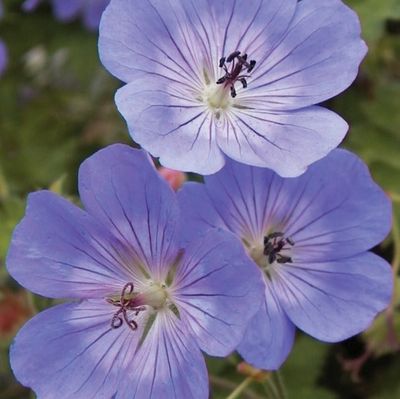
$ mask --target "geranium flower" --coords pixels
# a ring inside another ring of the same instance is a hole
[[[2,75],[6,68],[8,60],[7,51],[7,49],[3,41],[1,39],[0,42],[0,75]]]
[[[69,22],[81,16],[85,27],[91,30],[97,30],[99,26],[101,15],[108,4],[110,0],[51,0],[54,14],[57,19],[63,22]],[[29,12],[34,10],[43,0],[26,0],[23,4],[23,9]]]
[[[243,336],[247,322],[259,308],[263,290],[257,269],[248,268],[246,255],[235,237],[216,231],[181,248],[180,241],[177,201],[173,191],[155,169],[144,152],[120,144],[98,152],[83,163],[80,170],[80,194],[85,211],[50,192],[42,191],[30,195],[26,215],[15,230],[7,258],[8,271],[17,281],[35,293],[53,298],[69,298],[75,301],[55,306],[40,313],[27,323],[17,335],[10,354],[13,371],[21,383],[34,389],[40,399],[48,399],[57,397],[79,399],[97,398],[132,399],[161,398],[208,399],[208,384],[205,363],[200,350],[216,356],[224,356],[234,350]]]
[[[2,75],[6,68],[8,61],[8,55],[6,46],[2,40],[0,38],[0,75]],[[4,18],[3,17],[4,11],[4,7],[2,1],[0,0],[0,19]]]
[[[339,0],[253,0],[197,1],[112,0],[104,13],[100,27],[99,49],[102,62],[109,71],[127,84],[116,93],[116,104],[127,122],[132,138],[155,156],[159,157],[162,164],[173,169],[211,174],[222,168],[227,156],[242,163],[271,168],[283,176],[296,176],[304,172],[308,165],[323,157],[339,144],[347,131],[347,125],[340,117],[328,110],[315,105],[332,97],[347,88],[356,77],[359,65],[366,52],[366,46],[360,38],[360,25],[356,14]]]
[[[283,179],[270,170],[242,165],[230,160],[218,174],[205,178],[205,184],[186,183],[179,195],[184,216],[187,237],[192,237],[208,229],[218,227],[236,235],[241,241],[249,256],[249,266],[259,265],[265,288],[265,302],[249,325],[244,341],[239,347],[239,351],[246,361],[260,368],[271,369],[278,368],[288,355],[292,346],[296,326],[319,340],[330,342],[343,340],[360,332],[367,328],[377,313],[385,308],[390,300],[392,288],[392,276],[390,267],[385,260],[367,251],[385,238],[391,227],[391,204],[383,191],[373,182],[365,165],[355,155],[343,150],[335,150],[324,159],[311,166],[305,174],[297,178]]]

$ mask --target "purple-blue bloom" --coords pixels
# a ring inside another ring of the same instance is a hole
[[[57,19],[63,22],[69,22],[81,16],[86,27],[91,30],[96,30],[98,29],[102,13],[108,4],[110,0],[51,0],[54,14]],[[23,9],[29,12],[34,10],[43,0],[26,0],[23,4]]]
[[[3,41],[1,39],[0,42],[0,74],[1,76],[6,68],[8,60],[7,49]]]
[[[308,165],[323,157],[340,143],[349,128],[344,120],[331,111],[316,105],[338,94],[348,87],[356,77],[359,65],[366,52],[366,46],[360,37],[360,25],[357,15],[339,0],[253,0],[195,0],[112,0],[104,13],[100,27],[99,49],[102,62],[109,71],[127,84],[116,93],[116,104],[127,122],[132,138],[155,156],[159,157],[162,164],[173,169],[209,174],[215,173],[223,167],[226,157],[255,166],[271,168],[282,176],[297,176],[304,172]]]
[[[6,46],[4,42],[0,39],[0,76],[1,76],[6,68],[8,61],[8,55]],[[4,12],[4,7],[2,1],[0,0],[0,20],[3,16]]]
[[[67,398],[81,399],[98,398],[131,399],[161,398],[208,399],[207,373],[201,350],[215,356],[225,356],[235,349],[243,337],[246,325],[261,305],[263,289],[257,267],[249,268],[246,253],[233,235],[215,231],[182,247],[179,212],[176,195],[159,175],[145,152],[122,145],[114,145],[98,152],[82,164],[79,175],[79,192],[85,211],[49,191],[41,191],[30,195],[25,216],[14,232],[7,259],[8,270],[17,281],[37,294],[53,298],[69,298],[74,300],[43,311],[28,322],[17,335],[11,349],[11,365],[20,383],[33,388],[40,399]]]
[[[264,303],[249,325],[244,339],[238,350],[245,360],[258,367],[268,369],[278,368],[291,350],[296,326],[319,340],[330,342],[343,340],[360,332],[368,327],[378,312],[384,309],[390,301],[392,286],[392,275],[390,266],[381,258],[367,251],[384,239],[391,227],[391,204],[385,194],[373,181],[364,163],[354,155],[344,150],[336,150],[309,168],[306,173],[297,178],[282,178],[268,169],[247,166],[230,160],[218,174],[205,177],[205,184],[186,183],[179,194],[179,199],[186,221],[186,236],[191,238],[208,229],[217,227],[235,235],[240,239],[249,256],[249,266],[258,265],[263,274],[265,293]]]

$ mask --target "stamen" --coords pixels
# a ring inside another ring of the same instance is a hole
[[[294,241],[289,237],[284,237],[284,234],[280,232],[274,232],[264,237],[264,249],[263,253],[268,259],[269,265],[276,261],[278,264],[292,263],[292,257],[283,255],[280,252],[287,249],[287,245],[291,246],[295,245]]]
[[[247,73],[250,73],[254,68],[256,64],[256,60],[251,60],[247,62],[248,55],[246,54],[241,55],[241,51],[235,51],[227,57],[223,56],[219,61],[219,67],[224,69],[225,75],[217,80],[216,84],[223,84],[227,87],[230,87],[230,91],[232,98],[236,97],[235,83],[239,80],[242,84],[243,88],[247,88],[247,83],[246,78],[251,77],[248,75],[240,75],[244,68],[246,68]],[[228,68],[227,63],[231,64],[230,71]]]

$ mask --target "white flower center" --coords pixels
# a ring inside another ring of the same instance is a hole
[[[147,288],[137,295],[136,300],[142,304],[150,306],[154,308],[154,309],[158,309],[162,308],[166,304],[168,296],[167,290],[164,284],[155,283],[151,283]]]
[[[228,88],[223,85],[218,85],[214,83],[210,83],[209,85],[205,86],[202,96],[202,101],[208,108],[212,112],[219,116],[221,112],[229,110],[233,104],[233,100],[230,94],[229,88]]]

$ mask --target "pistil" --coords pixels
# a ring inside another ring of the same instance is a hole
[[[165,285],[151,282],[146,289],[140,292],[135,292],[133,283],[129,281],[123,288],[119,296],[111,296],[105,299],[106,301],[119,309],[114,314],[111,321],[111,327],[115,329],[121,327],[125,322],[130,329],[134,331],[138,328],[138,325],[134,318],[139,315],[140,312],[147,310],[147,306],[156,310],[161,309],[166,304],[168,296]]]

